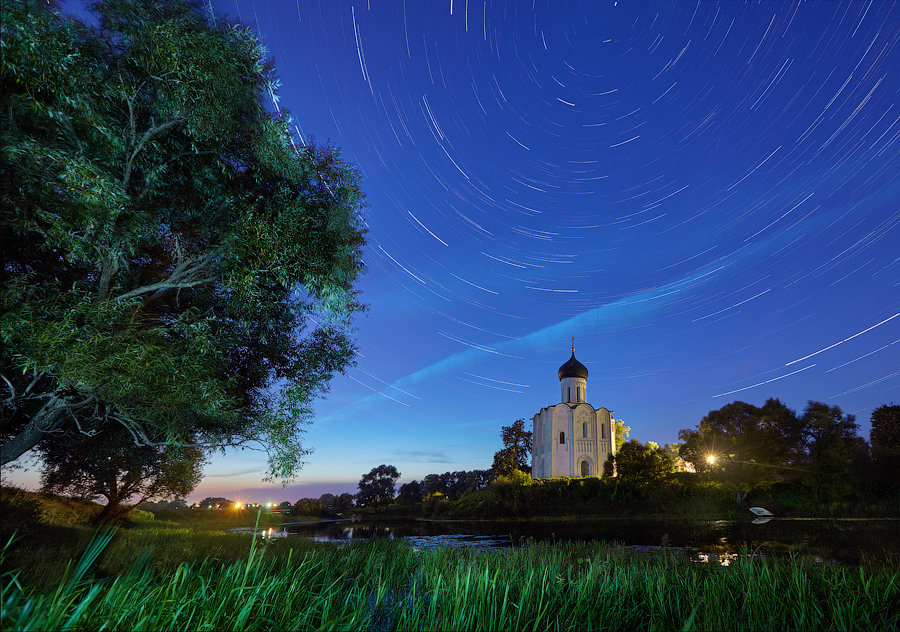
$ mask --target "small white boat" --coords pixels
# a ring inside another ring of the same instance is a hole
[[[750,507],[749,510],[751,512],[755,515],[761,517],[773,517],[774,515],[773,513],[763,508],[759,507]]]

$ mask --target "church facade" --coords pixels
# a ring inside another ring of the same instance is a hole
[[[573,345],[571,358],[558,369],[560,388],[560,403],[542,409],[532,417],[533,431],[532,478],[548,478],[600,476],[608,455],[615,452],[615,426],[611,411],[605,408],[595,408],[587,402],[586,385],[588,369],[575,358]]]

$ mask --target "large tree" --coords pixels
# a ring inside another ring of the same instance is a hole
[[[530,474],[530,459],[533,447],[533,431],[526,431],[524,419],[518,419],[509,426],[502,426],[501,431],[501,436],[504,447],[494,455],[492,470],[494,476],[507,476],[517,469]]]
[[[199,443],[205,446],[260,444],[269,450],[271,476],[289,478],[297,473],[305,453],[299,437],[311,413],[311,402],[326,389],[331,376],[352,362],[351,316],[361,308],[354,285],[362,268],[359,174],[330,147],[293,144],[289,115],[266,109],[278,81],[262,47],[248,28],[207,16],[182,1],[105,0],[91,5],[99,26],[89,26],[36,2],[3,2],[0,108],[3,117],[0,162],[0,249],[3,253],[2,316],[2,419],[0,465],[14,460],[49,436],[61,441],[66,431],[119,425],[140,445]]]
[[[685,461],[692,463],[698,471],[710,469],[714,461],[716,470],[724,469],[731,478],[748,482],[762,478],[780,478],[792,471],[792,466],[803,460],[805,443],[804,422],[778,399],[768,399],[762,408],[740,401],[732,402],[719,409],[710,411],[694,429],[684,429],[678,432],[681,440],[680,454]]]
[[[188,495],[199,484],[204,457],[201,449],[191,446],[139,446],[122,426],[110,425],[91,435],[69,430],[67,437],[48,436],[43,442],[42,491],[70,495],[91,500],[102,498],[106,500],[105,508],[93,519],[96,526],[119,518],[128,511],[150,500],[165,500]]]
[[[900,487],[900,405],[881,405],[873,411],[871,418],[870,447],[881,482],[889,489]]]
[[[383,505],[389,502],[394,498],[395,484],[400,475],[395,466],[382,464],[363,476],[358,484],[357,505],[363,507],[375,507],[379,509]]]
[[[614,454],[609,455],[604,465],[604,477],[617,476],[617,482],[636,488],[645,488],[660,484],[666,481],[675,470],[675,461],[673,455],[666,449],[653,442],[643,444],[635,438],[622,445],[620,449]]]
[[[846,414],[837,406],[830,406],[821,402],[809,401],[802,416],[808,448],[808,467],[803,480],[812,490],[817,500],[822,500],[839,498],[853,492],[854,488],[859,488],[858,481],[854,480],[868,457],[868,446],[862,438],[857,435],[858,427],[853,414]]]

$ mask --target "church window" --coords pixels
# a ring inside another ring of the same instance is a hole
[[[560,432],[559,437],[559,442],[561,445],[565,444],[565,437],[564,432]]]
[[[586,438],[588,437],[587,430],[587,422],[583,422],[583,437]]]
[[[567,401],[571,402],[572,401],[571,388],[572,387],[568,387],[567,390]]]
[[[580,402],[581,400],[582,402],[581,388],[582,387],[578,386],[576,388],[576,401]]]
[[[581,468],[581,475],[582,477],[586,477],[590,475],[590,468],[589,463],[585,460],[581,462],[580,470]]]
[[[601,424],[601,438],[605,439],[605,424]]]

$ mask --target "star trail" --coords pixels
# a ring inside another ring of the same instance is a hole
[[[632,437],[666,444],[708,412],[738,398],[758,405],[775,396],[797,410],[816,399],[856,414],[866,436],[871,409],[900,399],[900,48],[900,11],[891,3],[587,2],[387,1],[276,2],[220,0],[209,5],[217,15],[239,20],[257,30],[280,75],[279,107],[291,112],[297,143],[331,141],[360,169],[368,198],[366,272],[360,287],[370,311],[358,320],[359,364],[334,380],[305,439],[314,450],[302,478],[308,482],[352,482],[379,462],[395,464],[407,480],[447,469],[487,468],[500,444],[499,428],[558,401],[557,367],[568,358],[570,338],[575,336],[576,356],[589,368],[588,401],[611,409],[632,428]],[[218,491],[257,485],[248,477],[227,477],[257,457],[246,453],[211,463]],[[214,492],[203,483],[195,496]]]

